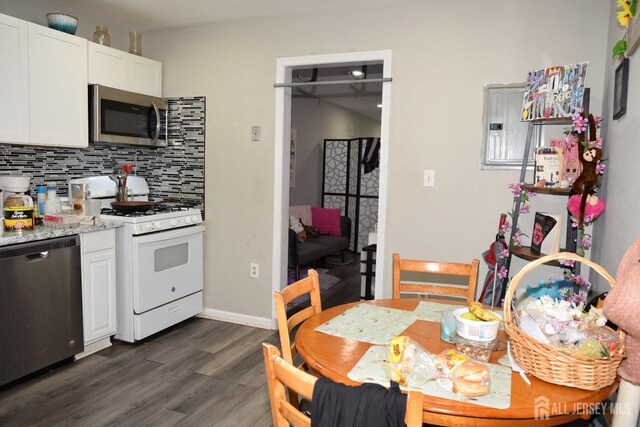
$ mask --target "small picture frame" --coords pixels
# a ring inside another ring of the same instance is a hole
[[[613,119],[616,120],[625,115],[626,113],[629,66],[629,58],[624,58],[615,70],[614,92],[613,111]]]

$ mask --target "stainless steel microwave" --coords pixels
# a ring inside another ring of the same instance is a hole
[[[159,98],[98,85],[89,85],[90,113],[90,142],[98,142],[156,146],[167,146],[167,112],[168,104],[166,100]]]

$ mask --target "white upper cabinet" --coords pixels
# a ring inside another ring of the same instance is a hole
[[[28,39],[27,22],[0,13],[0,141],[4,142],[27,143],[29,139],[29,104],[28,59]]]
[[[122,90],[128,90],[129,85],[128,76],[128,53],[92,42],[88,42],[88,78],[89,84],[98,84]]]
[[[158,97],[162,97],[162,64],[156,61],[130,54],[129,60],[130,84],[131,91]]]
[[[114,88],[158,97],[162,97],[162,63],[91,42],[89,42],[88,54],[89,58],[88,78],[90,84],[98,84]]]
[[[87,69],[87,40],[32,23],[28,23],[29,81],[29,90],[31,143],[41,145],[76,147],[88,147],[88,92]]]

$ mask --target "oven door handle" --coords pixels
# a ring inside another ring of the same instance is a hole
[[[153,135],[152,144],[152,145],[156,145],[157,142],[160,135],[161,129],[161,117],[159,109],[154,101],[153,103],[152,101],[152,107],[153,107],[156,118],[155,134]]]

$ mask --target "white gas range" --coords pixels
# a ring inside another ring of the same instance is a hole
[[[174,202],[156,204],[148,211],[120,212],[109,208],[110,202],[115,200],[115,182],[112,195],[110,189],[104,190],[100,183],[111,189],[111,185],[103,179],[113,182],[107,177],[94,177],[88,183],[91,197],[103,199],[103,208],[100,217],[101,221],[119,221],[124,225],[116,229],[117,339],[132,342],[140,340],[197,314],[203,310],[203,237],[204,227],[200,211]],[[133,200],[148,200],[148,187],[142,178],[134,179],[130,176],[127,185],[132,187]],[[87,182],[81,179],[70,182]]]

